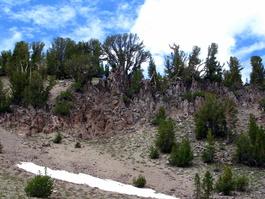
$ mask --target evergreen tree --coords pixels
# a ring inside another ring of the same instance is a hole
[[[242,81],[241,77],[242,77],[240,73],[243,68],[240,63],[238,59],[235,57],[230,57],[230,61],[228,62],[229,70],[224,72],[224,81],[223,81],[225,85],[231,88],[232,88],[236,89],[241,87],[243,82]]]
[[[251,59],[252,73],[251,71],[250,78],[250,83],[255,85],[262,86],[264,84],[264,80],[265,72],[264,67],[262,62],[262,58],[258,56],[252,56]]]
[[[204,192],[204,197],[205,199],[209,199],[212,191],[213,191],[213,178],[210,172],[211,171],[207,171],[205,174],[204,179],[203,177],[202,188]]]
[[[173,119],[170,118],[166,120],[161,120],[159,121],[158,132],[155,143],[158,148],[159,148],[161,152],[166,153],[170,153],[173,147],[176,143],[175,142],[175,124]]]
[[[238,159],[238,161],[251,166],[257,166],[264,167],[265,165],[265,131],[262,127],[257,125],[253,115],[250,115],[247,135],[241,135],[237,142],[237,147],[236,156]]]
[[[69,38],[65,38],[60,37],[53,39],[52,47],[48,49],[47,54],[46,52],[47,62],[47,71],[49,75],[55,75],[57,79],[64,78],[69,78],[69,76],[65,68],[65,63],[77,52],[77,48],[75,42]]]
[[[192,50],[192,52],[189,56],[188,66],[188,70],[187,75],[191,78],[195,78],[196,80],[200,79],[200,73],[201,73],[198,68],[201,64],[202,60],[199,57],[201,49],[200,47],[196,46],[194,46]]]
[[[220,175],[218,180],[215,185],[215,189],[219,192],[223,192],[224,195],[230,195],[232,190],[233,192],[235,188],[235,182],[233,178],[233,174],[231,169],[230,169],[228,165],[225,165],[224,171],[222,175]]]
[[[218,52],[218,46],[216,43],[212,43],[208,48],[208,55],[206,59],[205,68],[205,79],[207,79],[211,81],[212,82],[221,82],[222,80],[222,65],[221,67],[220,62],[217,61],[217,57],[216,56]]]
[[[185,68],[185,63],[187,59],[187,56],[183,50],[182,52],[179,48],[179,45],[173,44],[174,45],[169,47],[174,51],[171,54],[165,58],[165,73],[168,77],[170,79],[178,78],[183,76]]]
[[[208,145],[205,147],[205,151],[202,154],[202,158],[205,163],[214,163],[215,151],[214,143],[214,139],[211,132],[211,129],[209,129],[207,135],[207,141]]]
[[[6,75],[8,74],[8,70],[10,66],[10,63],[12,58],[12,54],[11,50],[7,51],[3,51],[1,52],[0,61],[0,75]]]
[[[151,80],[151,82],[154,82],[157,78],[157,76],[156,65],[154,60],[151,56],[150,59],[148,69],[148,76]]]
[[[175,145],[172,149],[171,153],[170,154],[169,160],[169,164],[173,166],[184,167],[189,166],[192,161],[194,158],[191,148],[190,143],[188,139],[183,139],[181,145]]]
[[[194,179],[196,189],[195,190],[195,199],[201,199],[201,182],[200,177],[198,173],[196,173]]]
[[[207,94],[205,100],[196,112],[194,116],[196,129],[195,128],[196,137],[197,139],[201,139],[206,138],[207,133],[210,129],[214,137],[225,137],[227,134],[228,130],[227,126],[227,122],[225,112],[226,111],[224,103],[217,100],[216,96],[209,94]]]

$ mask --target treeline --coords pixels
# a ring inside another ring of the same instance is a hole
[[[63,38],[59,37],[54,39],[50,48],[44,53],[45,44],[42,42],[33,42],[30,44],[24,41],[16,43],[13,51],[2,51],[0,57],[0,75],[5,75],[10,78],[11,88],[10,103],[26,106],[30,104],[36,107],[43,107],[48,98],[49,92],[54,84],[54,79],[74,79],[75,82],[74,87],[78,89],[85,88],[88,83],[94,77],[108,77],[110,71],[114,73],[117,81],[127,101],[140,91],[141,85],[140,83],[143,77],[142,63],[149,61],[148,71],[148,75],[155,89],[160,90],[166,89],[167,81],[179,79],[190,83],[192,79],[198,80],[203,79],[213,82],[221,83],[232,89],[237,89],[242,86],[241,71],[243,68],[239,60],[235,57],[230,57],[227,70],[223,69],[224,65],[217,60],[218,46],[216,43],[209,44],[208,53],[204,62],[200,57],[201,48],[195,45],[190,54],[181,50],[179,45],[174,44],[170,47],[172,51],[169,55],[165,57],[164,76],[157,72],[156,65],[152,57],[151,53],[145,50],[143,42],[136,34],[128,33],[114,35],[107,37],[103,43],[96,39],[78,43],[69,38]],[[252,71],[250,75],[250,83],[263,88],[265,72],[262,60],[258,55],[251,58]],[[8,103],[7,96],[0,94],[1,106]],[[2,83],[1,84],[0,92],[5,93]],[[48,85],[46,82],[47,78],[49,81]]]

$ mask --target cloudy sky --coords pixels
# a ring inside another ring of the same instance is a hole
[[[220,1],[214,0],[101,0],[6,0],[0,0],[0,51],[5,50],[14,49],[14,43],[22,40],[27,42],[38,41],[44,41],[47,49],[55,37],[69,37],[76,41],[85,41],[91,38],[96,38],[103,42],[106,37],[113,34],[128,32],[137,33],[144,42],[146,49],[151,51],[161,72],[163,71],[163,57],[170,52],[169,44],[177,43],[184,52],[190,52],[193,46],[196,45],[202,48],[201,58],[205,59],[208,47],[212,42],[218,43],[219,47],[218,59],[223,63],[227,62],[230,56],[236,56],[241,62],[244,68],[242,73],[244,82],[251,70],[249,62],[251,55],[257,55],[265,59],[265,12],[262,0],[224,0]]]

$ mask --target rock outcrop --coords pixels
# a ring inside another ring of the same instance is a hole
[[[176,81],[171,83],[165,92],[155,92],[149,80],[143,80],[142,84],[142,88],[138,96],[131,100],[130,105],[126,106],[123,100],[123,94],[115,83],[115,81],[111,79],[101,79],[97,85],[90,85],[88,91],[82,93],[78,92],[75,93],[74,106],[69,116],[57,116],[52,114],[53,103],[49,105],[49,111],[45,110],[36,110],[32,107],[25,108],[17,107],[13,107],[14,113],[4,114],[0,121],[5,128],[11,128],[18,133],[30,135],[36,133],[48,133],[60,131],[68,131],[81,138],[88,139],[110,136],[129,127],[129,126],[137,123],[141,125],[150,121],[150,117],[155,114],[159,107],[164,106],[168,114],[174,117],[175,112],[180,112],[186,115],[192,115],[196,110],[203,98],[198,96],[192,103],[183,97],[185,93],[199,91],[208,92],[229,98],[237,104],[237,106],[248,107],[265,96],[264,92],[250,86],[244,86],[243,88],[233,92],[226,87],[216,83],[194,81],[190,84],[180,81]]]

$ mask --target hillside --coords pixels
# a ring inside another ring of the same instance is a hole
[[[212,198],[262,198],[265,192],[264,170],[237,164],[233,160],[234,145],[225,139],[217,141],[217,164],[207,165],[201,161],[200,155],[206,142],[196,140],[194,132],[195,127],[193,115],[203,100],[203,97],[197,97],[193,100],[188,100],[185,94],[199,91],[213,94],[230,99],[235,103],[238,110],[237,135],[246,130],[248,124],[249,114],[253,114],[258,124],[264,125],[265,121],[262,113],[258,106],[258,102],[265,96],[264,92],[250,86],[246,86],[236,91],[231,91],[226,87],[216,83],[210,83],[206,81],[194,81],[190,84],[180,81],[175,81],[170,83],[167,90],[163,92],[153,92],[148,80],[142,81],[142,88],[139,94],[131,100],[129,106],[124,102],[123,95],[110,79],[100,79],[99,82],[90,85],[86,92],[74,92],[73,102],[74,106],[71,110],[70,115],[63,116],[51,114],[60,91],[65,91],[70,85],[72,81],[58,81],[52,92],[45,111],[41,109],[14,107],[13,113],[2,114],[1,121],[0,139],[4,147],[0,162],[2,170],[0,177],[0,198],[21,198],[25,197],[23,190],[26,184],[26,180],[33,176],[15,167],[19,162],[28,161],[54,169],[61,169],[76,173],[84,173],[103,178],[113,179],[130,185],[134,177],[143,174],[147,180],[146,186],[162,193],[182,198],[192,198],[194,191],[194,179],[195,173],[201,174],[210,169],[216,179],[221,172],[213,172],[218,168],[222,170],[222,163],[229,163],[235,173],[245,173],[250,179],[250,189],[246,192],[235,192],[233,196],[225,196],[215,193]],[[173,167],[168,165],[168,155],[164,154],[157,160],[150,160],[149,155],[149,149],[153,144],[158,129],[150,124],[151,118],[161,106],[165,107],[167,115],[173,118],[177,126],[176,137],[178,143],[184,137],[189,137],[195,157],[192,165],[186,168]],[[55,180],[55,191],[51,198],[138,198],[103,191],[82,185],[77,185]],[[52,142],[57,132],[62,132],[63,140],[61,144],[56,144]],[[78,140],[83,145],[80,149],[73,147]]]

